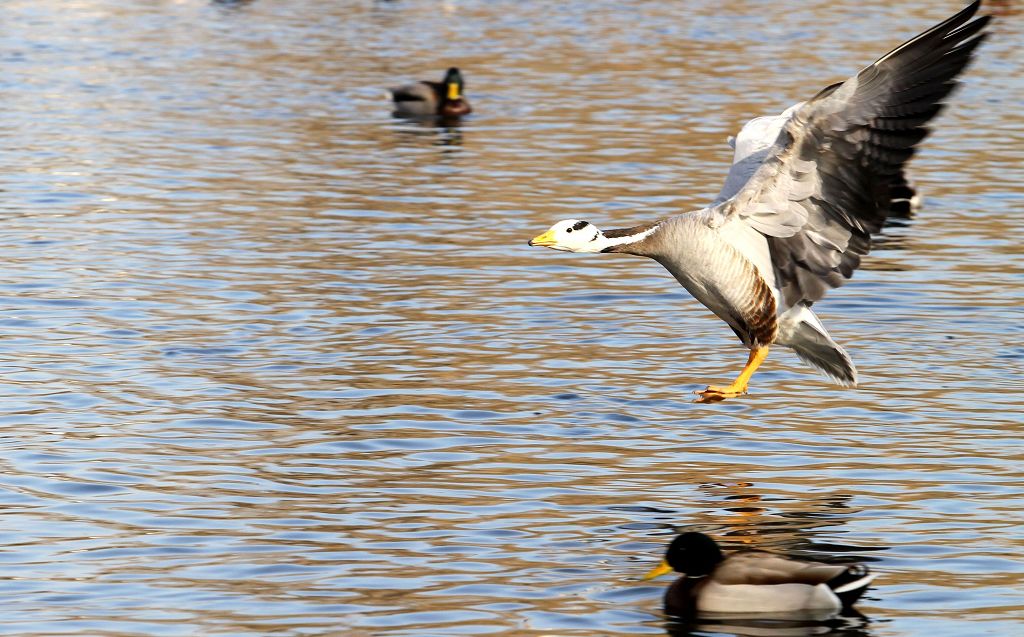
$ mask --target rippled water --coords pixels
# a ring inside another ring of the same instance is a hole
[[[914,220],[891,228],[854,281],[815,307],[861,368],[860,388],[838,389],[784,351],[775,351],[745,398],[715,405],[693,405],[691,391],[734,376],[746,355],[727,328],[691,299],[655,263],[610,255],[585,257],[527,248],[524,241],[570,215],[615,228],[702,206],[718,191],[729,155],[724,139],[751,116],[772,113],[808,96],[958,8],[958,2],[638,2],[220,2],[13,1],[0,28],[4,143],[0,369],[2,413],[2,635],[542,635],[731,634],[887,636],[1008,635],[1024,631],[1022,415],[1024,90],[1019,4],[989,2],[1003,18],[912,170],[927,203]],[[869,560],[880,576],[855,617],[806,628],[673,625],[659,613],[664,582],[640,583],[674,529],[709,530],[728,544]],[[392,121],[382,88],[413,78],[435,79],[451,63],[463,67],[476,114],[455,130]]]

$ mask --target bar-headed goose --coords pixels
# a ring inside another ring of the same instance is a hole
[[[394,117],[411,118],[439,117],[443,119],[456,119],[473,111],[464,93],[465,82],[458,68],[452,67],[447,70],[442,82],[421,81],[389,89],[395,106]]]
[[[810,306],[851,276],[889,213],[893,190],[903,186],[903,168],[929,130],[924,125],[940,112],[943,102],[982,39],[988,15],[971,21],[981,0],[900,46],[845,81],[828,86],[808,101],[793,106],[778,116],[757,118],[746,124],[736,138],[734,161],[719,197],[710,207],[629,228],[603,231],[586,221],[572,219],[559,222],[528,244],[573,252],[619,252],[657,259],[695,298],[730,326],[750,351],[746,366],[731,384],[699,391],[701,403],[745,394],[750,378],[775,343],[793,349],[800,358],[844,386],[856,385],[858,373],[846,352],[832,340]]]
[[[773,553],[750,550],[739,551],[725,556],[716,542],[703,533],[689,532],[677,536],[670,544],[661,563],[642,578],[651,579],[673,571],[683,574],[666,590],[663,606],[668,614],[685,617],[700,612],[733,613],[779,613],[812,610],[840,610],[850,608],[864,593],[874,577],[863,564],[837,565],[798,560]]]

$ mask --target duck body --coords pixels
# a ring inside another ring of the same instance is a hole
[[[797,561],[770,553],[754,551],[736,552],[725,559],[710,574],[700,577],[681,577],[667,589],[664,599],[665,610],[670,614],[684,616],[697,612],[710,612],[726,614],[745,613],[782,613],[809,610],[829,610],[838,611],[851,606],[864,592],[873,577],[862,571],[855,571],[865,580],[855,596],[834,590],[844,584],[851,569],[847,566]]]
[[[851,608],[867,589],[874,576],[861,564],[839,565],[799,560],[765,551],[739,551],[725,556],[713,539],[701,533],[686,533],[679,536],[670,544],[663,563],[648,573],[648,579],[673,570],[684,574],[667,589],[664,598],[664,608],[668,614],[685,617],[700,613],[737,614],[760,613],[791,613],[816,610],[838,611]]]
[[[401,118],[418,119],[437,117],[448,120],[457,119],[472,112],[472,108],[464,94],[465,83],[458,68],[452,67],[446,73],[441,82],[421,81],[389,89],[394,105],[393,116]]]
[[[698,402],[718,401],[746,393],[749,379],[765,359],[771,345],[790,347],[804,361],[843,386],[857,385],[858,373],[848,354],[830,336],[810,306],[850,278],[870,249],[872,237],[897,207],[912,203],[903,168],[929,130],[925,125],[937,115],[978,45],[983,41],[987,15],[971,21],[980,4],[978,0],[959,13],[900,46],[845,81],[828,86],[811,99],[794,105],[780,114],[749,121],[733,141],[734,159],[720,194],[709,207],[630,228],[603,231],[585,221],[566,219],[529,242],[533,245],[574,252],[617,252],[649,257],[661,263],[686,290],[730,326],[750,352],[746,366],[732,383],[700,390]]]
[[[731,613],[738,608],[750,613],[783,613],[807,610],[841,610],[843,604],[827,585],[823,584],[812,585],[795,583],[766,586],[748,585],[725,585],[707,581],[705,585],[697,594],[697,611],[702,612]]]

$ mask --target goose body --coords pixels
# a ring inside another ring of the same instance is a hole
[[[559,222],[528,243],[571,252],[619,252],[652,258],[662,264],[688,292],[730,326],[750,352],[746,367],[730,385],[698,391],[702,403],[746,394],[748,381],[774,344],[792,348],[801,359],[845,387],[857,384],[857,370],[846,352],[834,342],[810,306],[851,277],[893,208],[906,208],[913,200],[903,169],[928,131],[924,125],[937,115],[984,35],[987,16],[970,21],[981,4],[979,0],[935,27],[906,42],[844,82],[831,85],[806,102],[798,103],[776,116],[756,118],[745,125],[733,141],[734,160],[719,196],[709,207],[630,228],[603,231],[588,222],[572,219]]]
[[[852,606],[866,590],[874,577],[863,564],[837,565],[798,560],[764,551],[741,551],[725,556],[715,541],[706,535],[692,532],[677,536],[669,546],[662,562],[645,576],[647,580],[672,571],[683,574],[666,591],[663,604],[667,613],[679,616],[689,616],[699,613],[743,614],[750,613],[790,613],[815,610],[838,611]]]
[[[456,119],[473,111],[464,93],[464,81],[458,68],[453,67],[448,69],[441,82],[421,81],[389,89],[394,105],[393,116],[398,117],[416,119],[436,117],[444,119]]]

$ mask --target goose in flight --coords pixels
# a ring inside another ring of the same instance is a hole
[[[851,277],[889,214],[894,189],[905,186],[903,168],[929,130],[925,125],[941,111],[944,100],[957,84],[955,80],[984,38],[988,15],[972,20],[980,5],[979,0],[948,19],[901,45],[847,80],[826,87],[809,100],[790,107],[779,116],[757,118],[746,124],[734,141],[734,161],[720,195],[710,207],[631,227],[603,231],[585,220],[565,219],[530,241],[529,245],[582,253],[622,253],[650,257],[662,264],[690,294],[728,324],[750,351],[746,366],[731,384],[698,391],[698,402],[711,402],[746,394],[749,379],[775,344],[791,348],[804,361],[843,386],[855,386],[858,374],[849,356],[830,336],[810,306]]]

